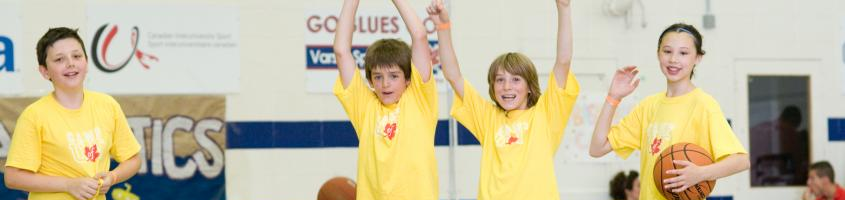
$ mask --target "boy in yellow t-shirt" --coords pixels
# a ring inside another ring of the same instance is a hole
[[[52,82],[55,91],[31,104],[23,111],[16,124],[5,168],[5,182],[8,188],[29,191],[29,199],[93,199],[105,200],[105,194],[112,185],[129,179],[139,170],[141,161],[137,155],[140,148],[119,105],[113,98],[106,94],[85,90],[83,84],[87,71],[87,56],[82,41],[76,31],[68,28],[52,28],[38,41],[37,48],[40,75]],[[113,170],[109,172],[111,157],[121,163]]]
[[[340,74],[333,90],[349,117],[359,139],[357,185],[357,199],[438,199],[438,189],[437,163],[434,154],[434,137],[437,120],[437,96],[435,83],[432,79],[431,58],[425,29],[421,21],[405,0],[393,0],[412,37],[412,47],[397,39],[384,39],[374,42],[367,50],[364,66],[367,80],[374,90],[369,89],[362,79],[351,53],[351,41],[354,30],[353,21],[359,0],[346,0],[341,11],[334,43],[334,50]]]
[[[693,26],[685,24],[675,24],[665,29],[661,35],[658,45],[658,55],[661,69],[667,80],[667,91],[644,98],[618,125],[610,126],[616,107],[621,99],[631,93],[637,86],[640,80],[633,80],[638,72],[634,65],[617,70],[606,101],[599,116],[590,146],[590,155],[596,157],[604,156],[611,151],[624,158],[628,156],[635,150],[641,150],[641,169],[642,175],[640,191],[640,199],[666,199],[660,194],[663,189],[678,193],[702,181],[714,180],[740,172],[749,168],[749,158],[747,152],[733,133],[716,100],[711,96],[692,84],[693,68],[697,65],[704,54],[701,36]],[[707,150],[717,160],[713,165],[699,166],[687,161],[677,160],[673,162],[683,169],[666,171],[680,176],[663,180],[666,188],[657,188],[652,177],[654,164],[660,155],[660,151],[672,145],[681,142],[693,143]]]
[[[530,200],[560,199],[554,169],[553,159],[563,137],[563,133],[579,91],[579,86],[570,68],[572,47],[571,14],[568,0],[557,1],[558,21],[557,52],[556,61],[549,79],[548,88],[541,95],[538,78],[534,65],[527,57],[519,53],[506,53],[494,60],[488,72],[489,94],[496,104],[486,100],[462,77],[454,51],[451,37],[449,17],[440,0],[434,0],[428,10],[430,17],[438,28],[438,38],[440,42],[440,57],[445,76],[457,95],[450,113],[479,140],[482,150],[482,155],[478,195],[479,200],[496,199]]]

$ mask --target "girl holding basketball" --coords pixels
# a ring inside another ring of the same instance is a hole
[[[579,85],[570,70],[570,64],[572,53],[572,34],[569,0],[557,0],[558,24],[556,61],[549,78],[548,88],[541,94],[539,87],[537,74],[533,64],[527,57],[519,53],[505,53],[494,60],[488,71],[489,93],[495,104],[485,100],[461,75],[453,47],[448,14],[439,0],[435,0],[427,11],[436,25],[440,48],[440,57],[445,76],[457,95],[450,113],[472,133],[481,144],[482,155],[478,196],[479,200],[492,199],[560,199],[554,171],[553,159],[561,140],[565,127],[579,91]]]
[[[659,39],[657,54],[662,72],[666,78],[667,86],[666,91],[646,97],[617,125],[611,126],[614,113],[621,100],[632,93],[640,81],[635,78],[639,70],[634,66],[628,66],[616,71],[605,102],[595,127],[590,147],[590,156],[601,157],[613,150],[618,155],[624,158],[628,156],[635,150],[641,150],[641,171],[643,175],[640,199],[664,199],[660,191],[666,189],[676,193],[681,192],[702,181],[713,180],[732,175],[749,168],[749,158],[747,152],[736,137],[726,120],[717,101],[707,93],[695,86],[691,81],[694,69],[705,53],[702,49],[702,37],[693,26],[679,23],[670,26],[662,32]],[[688,161],[674,160],[678,170],[669,170],[665,173],[679,176],[663,180],[666,188],[656,188],[653,178],[653,168],[661,150],[681,141],[698,145],[706,150],[713,156],[715,163],[704,166],[698,166]]]

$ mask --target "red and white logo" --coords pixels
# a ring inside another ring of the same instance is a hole
[[[396,131],[397,125],[396,123],[392,123],[387,125],[384,127],[384,136],[392,140],[395,135]]]
[[[653,141],[651,143],[650,153],[653,155],[660,152],[660,146],[662,142],[662,139],[658,137],[655,137]]]
[[[506,124],[499,127],[495,134],[495,144],[499,147],[503,147],[511,145],[520,145],[524,144],[524,136],[528,129],[528,124],[525,122],[519,122],[512,124]]]
[[[377,121],[375,133],[377,135],[387,139],[387,141],[392,141],[399,131],[398,128],[398,120],[400,109],[396,107],[396,109],[388,113],[383,116]]]
[[[85,147],[85,155],[87,159],[87,161],[92,162],[96,162],[96,159],[99,157],[100,153],[98,151],[97,145],[95,144],[94,144],[90,147]]]
[[[132,27],[128,45],[131,49],[124,59],[119,59],[119,62],[113,62],[108,59],[115,57],[113,56],[109,57],[110,48],[116,40],[115,39],[119,31],[119,27],[116,25],[105,24],[98,28],[93,39],[91,50],[91,55],[94,65],[103,72],[112,73],[120,70],[126,66],[131,61],[134,56],[138,61],[146,70],[150,68],[148,61],[159,61],[158,57],[141,51],[138,47],[140,37],[139,28],[136,26]]]

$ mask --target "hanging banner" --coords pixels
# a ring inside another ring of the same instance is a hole
[[[321,9],[305,10],[305,25],[306,87],[306,92],[317,93],[332,93],[332,87],[338,76],[338,71],[333,48],[334,36],[339,18],[340,8],[334,9]],[[363,74],[364,58],[368,46],[379,39],[389,38],[400,39],[411,45],[410,36],[399,13],[393,9],[375,10],[359,9],[354,21],[356,28],[353,33],[352,54]],[[428,18],[426,13],[422,11],[417,13],[422,19],[428,33],[428,42],[432,50],[431,55],[433,55],[432,61],[434,69],[434,77],[438,85],[438,91],[443,92],[449,89],[442,74],[437,51],[438,47],[434,23]]]
[[[154,6],[94,4],[88,7],[88,39],[86,44],[89,55],[89,84],[91,89],[112,94],[219,94],[239,92],[240,66],[239,33],[240,28],[238,6]]]
[[[20,6],[0,3],[0,95],[5,95],[18,94],[22,92],[23,88],[21,71],[21,67],[19,63],[19,51],[18,42],[15,41],[21,41],[21,30],[23,29],[21,21]]]

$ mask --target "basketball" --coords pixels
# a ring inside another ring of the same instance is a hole
[[[655,164],[653,174],[654,181],[657,188],[666,199],[673,200],[698,200],[703,199],[710,194],[715,185],[715,181],[703,181],[679,193],[672,192],[671,189],[664,189],[663,180],[678,176],[674,174],[667,174],[666,171],[676,169],[680,169],[684,166],[674,164],[672,160],[687,160],[699,166],[705,166],[713,163],[712,157],[709,152],[697,145],[689,143],[677,143],[663,150]]]
[[[356,183],[352,180],[348,178],[344,177],[334,177],[325,182],[321,187],[319,191],[317,199],[320,200],[354,200],[356,197]]]

